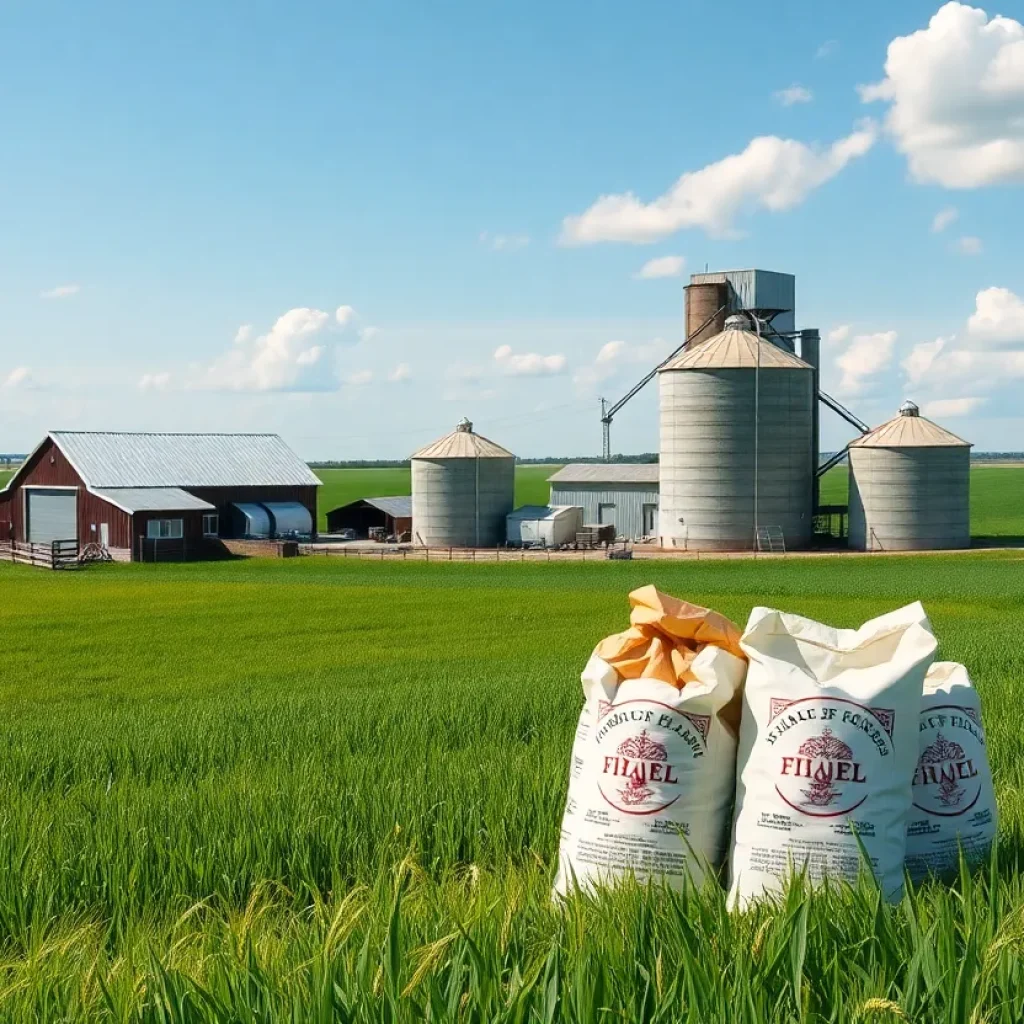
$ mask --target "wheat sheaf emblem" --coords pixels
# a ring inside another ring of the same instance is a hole
[[[919,764],[939,764],[963,761],[966,755],[961,745],[953,741],[948,740],[939,732],[934,742],[922,752]],[[967,791],[959,786],[954,776],[941,773],[938,794],[940,802],[945,806],[957,806]]]
[[[825,761],[853,760],[853,750],[826,728],[820,736],[813,737],[802,743],[798,749],[798,754],[807,758]],[[809,788],[801,791],[812,806],[828,806],[842,793],[832,785],[831,772],[827,777],[813,778]]]

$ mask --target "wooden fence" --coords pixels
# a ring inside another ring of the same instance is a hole
[[[52,569],[73,569],[79,567],[79,546],[76,540],[59,540],[48,543],[25,543],[11,541],[0,543],[0,559],[6,560],[19,564],[23,564]]]

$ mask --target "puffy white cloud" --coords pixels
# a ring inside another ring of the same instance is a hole
[[[480,233],[479,240],[485,246],[495,251],[524,249],[530,242],[529,236],[525,234],[493,234],[485,231]]]
[[[239,326],[234,338],[234,343],[237,345],[241,345],[248,341],[251,338],[253,329],[251,324],[244,324]]]
[[[601,346],[593,362],[579,367],[573,375],[573,382],[579,394],[591,394],[598,385],[624,374],[627,369],[631,369],[635,375],[641,372],[640,368],[650,369],[662,362],[672,352],[672,345],[664,339],[658,337],[643,343],[628,343],[623,340],[612,340]]]
[[[955,242],[955,248],[964,255],[979,255],[983,250],[983,244],[980,238],[973,236],[962,236]]]
[[[342,327],[348,326],[356,317],[356,310],[350,305],[340,305],[335,312],[335,319],[338,325]]]
[[[845,343],[849,338],[851,331],[851,325],[847,324],[841,324],[831,329],[826,335],[826,344],[831,345],[839,345]]]
[[[369,342],[380,334],[380,328],[373,325],[364,327],[359,330],[359,339],[363,342]]]
[[[514,353],[510,345],[504,344],[494,351],[494,358],[503,373],[512,376],[536,376],[558,374],[565,370],[567,363],[566,357],[561,354],[542,355],[535,353]]]
[[[847,394],[855,394],[861,391],[871,378],[889,366],[891,362],[897,335],[895,330],[855,336],[847,349],[835,361],[843,375],[840,384],[840,390]]]
[[[931,368],[947,344],[948,339],[939,336],[934,341],[918,343],[902,361],[901,365],[905,372],[908,385],[915,386],[922,382],[928,375]]]
[[[139,389],[145,391],[163,391],[168,390],[171,384],[172,380],[171,374],[167,372],[160,372],[156,373],[149,373],[143,374],[138,383]]]
[[[984,10],[954,2],[945,4],[931,18],[927,28],[892,40],[888,46],[884,80],[858,88],[863,102],[883,101],[889,104],[885,127],[908,162],[912,177],[919,182],[934,182],[949,188],[970,188],[1008,182],[1024,182],[1024,26],[1012,18],[997,16],[990,19]]]
[[[646,262],[634,276],[639,279],[656,279],[677,277],[681,275],[685,266],[685,258],[672,255],[652,259]]]
[[[595,362],[599,364],[612,362],[618,359],[621,354],[625,351],[626,343],[620,340],[614,340],[604,344],[599,351],[596,357]]]
[[[1001,348],[1024,345],[1024,300],[1008,289],[999,287],[991,287],[978,292],[976,296],[976,308],[967,323],[968,335],[972,340],[986,347]]]
[[[81,288],[80,284],[68,284],[57,286],[40,292],[40,297],[46,299],[56,299],[69,297],[75,295],[80,292]]]
[[[336,386],[337,382],[330,365],[323,336],[332,316],[323,310],[301,307],[284,312],[267,333],[253,338],[251,331],[237,334],[232,348],[204,368],[189,382],[192,387],[203,389],[258,392],[327,390]]]
[[[815,59],[824,59],[828,57],[838,49],[838,42],[835,40],[827,40],[818,47],[815,54]]]
[[[933,219],[931,229],[933,233],[939,233],[943,231],[959,217],[958,211],[955,207],[949,206],[940,210]]]
[[[406,362],[401,362],[390,371],[387,379],[391,382],[399,382],[409,380],[412,375],[412,369],[410,364]]]
[[[652,243],[685,228],[700,228],[713,237],[735,237],[734,219],[749,207],[779,212],[799,205],[811,192],[837,175],[849,162],[865,154],[875,142],[876,130],[871,122],[864,122],[856,131],[821,151],[798,141],[770,136],[754,138],[743,151],[698,170],[684,173],[664,195],[646,204],[630,192],[602,196],[581,214],[564,218],[560,242],[569,245],[609,242]]]
[[[809,103],[813,99],[813,95],[811,91],[805,87],[798,84],[794,84],[786,88],[777,91],[773,93],[773,98],[783,106],[787,107],[799,104]]]
[[[20,366],[12,370],[4,377],[0,383],[0,387],[11,389],[30,386],[32,379],[30,368],[26,366]]]
[[[922,410],[925,416],[939,418],[950,418],[969,415],[986,403],[988,399],[984,397],[963,397],[959,398],[934,400],[926,403]]]

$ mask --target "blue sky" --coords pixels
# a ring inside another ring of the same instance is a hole
[[[1024,220],[1024,3],[1014,0],[998,11],[932,3],[694,3],[428,4],[417,3],[7,4],[0,7],[0,305],[0,450],[29,449],[48,428],[276,430],[306,457],[401,457],[469,415],[482,431],[524,456],[599,451],[598,395],[616,398],[681,339],[682,286],[694,270],[755,266],[797,274],[797,323],[822,329],[826,385],[872,424],[888,418],[906,395],[982,449],[1024,449],[1024,250],[1019,243]],[[658,438],[654,387],[619,415],[612,436],[617,450],[655,450]],[[848,439],[842,423],[823,413],[823,448]]]

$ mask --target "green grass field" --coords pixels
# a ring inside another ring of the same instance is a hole
[[[625,1022],[901,1021],[1018,1024],[1024,982],[1024,753],[1018,690],[1024,674],[1024,562],[1017,552],[907,558],[483,565],[255,560],[211,564],[96,566],[72,575],[0,565],[0,627],[3,643],[0,804],[0,1020],[148,1022],[506,1021]],[[548,900],[584,659],[597,638],[626,624],[628,590],[647,581],[744,621],[753,604],[768,603],[847,626],[916,598],[924,599],[941,641],[941,656],[967,663],[983,696],[1002,818],[1000,860],[991,878],[928,886],[893,909],[879,904],[869,888],[808,896],[796,890],[781,904],[730,916],[720,892],[618,891],[556,912]]]

